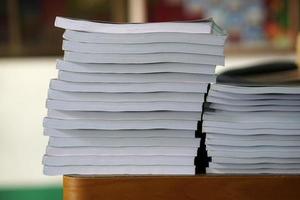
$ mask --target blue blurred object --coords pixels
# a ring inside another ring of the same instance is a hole
[[[265,39],[264,30],[264,23],[265,19],[264,8],[264,1],[260,0],[242,1],[244,0],[223,0],[225,1],[217,0],[186,0],[185,2],[188,8],[201,5],[201,7],[206,17],[213,17],[217,24],[226,30],[229,34],[229,42],[257,42],[261,41]]]

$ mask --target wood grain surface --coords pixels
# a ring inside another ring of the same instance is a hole
[[[198,175],[200,176],[115,176],[90,177],[74,176],[64,176],[63,182],[64,186],[64,200],[140,200],[226,200],[300,200],[300,176],[223,176]]]

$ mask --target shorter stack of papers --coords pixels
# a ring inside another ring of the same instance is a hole
[[[211,160],[207,169],[207,173],[226,173],[253,174],[268,173],[291,174],[300,173],[300,86],[240,86],[216,84],[212,84],[207,99],[206,109],[203,119],[203,130],[206,134],[206,147]]]

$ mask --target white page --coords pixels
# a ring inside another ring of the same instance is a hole
[[[283,164],[296,163],[300,164],[300,158],[275,158],[265,157],[247,158],[243,158],[227,157],[216,156],[212,157],[212,162],[215,163],[222,163],[227,164],[225,163],[232,164],[252,164],[269,163],[279,163]]]
[[[216,34],[188,33],[175,33],[175,32],[171,34],[167,32],[140,33],[136,34],[128,33],[100,33],[70,30],[66,29],[62,37],[67,40],[80,42],[93,43],[106,43],[113,44],[111,43],[125,44],[134,44],[165,43],[169,43],[176,42],[180,43],[201,44],[206,44],[211,45],[224,46],[225,42],[227,36],[223,34]]]
[[[230,85],[216,84],[212,84],[211,89],[211,90],[224,92],[225,91],[229,93],[246,94],[300,94],[300,86],[274,86],[256,87],[257,86],[251,87],[236,86]]]
[[[210,139],[206,138],[206,145],[213,145],[232,146],[247,146],[251,147],[262,146],[282,146],[283,148],[286,146],[293,146],[300,147],[300,141],[298,140],[282,140],[278,141],[274,140],[264,140],[246,139],[237,139],[233,140],[217,139]]]
[[[221,152],[226,152],[231,154],[235,156],[239,154],[237,153],[255,153],[252,155],[256,155],[255,154],[258,156],[261,154],[258,152],[264,153],[264,152],[283,153],[286,155],[288,155],[284,153],[293,153],[291,152],[298,153],[298,155],[299,157],[300,147],[296,146],[287,146],[283,148],[280,146],[258,146],[254,148],[253,147],[245,146],[236,146],[220,145],[216,145],[210,144],[208,145],[207,146],[207,150],[212,151]],[[272,157],[277,157],[275,156],[270,156]],[[270,157],[269,156],[265,156],[268,157]]]
[[[195,131],[191,130],[169,130],[165,129],[145,130],[97,130],[77,129],[71,130],[55,129],[48,128],[44,129],[44,135],[48,136],[61,137],[109,137],[122,138],[141,137],[139,138],[146,137],[144,138],[151,137],[173,137],[178,138],[176,137],[189,138],[195,138]]]
[[[230,122],[210,121],[203,121],[203,126],[207,126],[223,128],[240,129],[238,130],[251,129],[263,129],[261,128],[285,129],[290,130],[288,129],[300,130],[300,124],[296,122],[286,122],[282,123],[274,122]]]
[[[292,147],[286,148],[290,150],[281,150],[284,148],[278,146],[262,147],[254,147],[256,148],[251,147],[247,147],[248,149],[249,150],[245,150],[245,148],[237,147],[233,147],[227,146],[227,148],[226,148],[222,146],[222,148],[216,148],[216,146],[212,147],[209,145],[207,145],[207,151],[208,155],[213,157],[218,156],[226,157],[241,158],[259,158],[263,157],[280,158],[300,158],[300,149],[299,147],[295,147],[291,148]],[[295,150],[291,150],[292,148],[297,149]]]
[[[195,174],[195,167],[194,165],[188,166],[137,166],[131,165],[133,166],[65,166],[61,167],[49,166],[44,166],[44,174],[47,175],[60,175],[67,174],[96,175],[102,174],[113,175],[111,174],[120,175],[126,175],[124,174],[130,175],[145,174],[168,175],[190,175]]]
[[[238,117],[243,119],[243,117],[246,118],[258,117],[265,118],[273,118],[271,117],[278,118],[276,117],[285,118],[291,118],[295,117],[296,118],[300,117],[300,113],[295,112],[283,111],[255,111],[251,112],[237,111],[232,111],[214,110],[207,110],[205,113],[205,115],[209,115],[222,116],[234,117]]]
[[[154,53],[161,52],[168,53],[166,52],[175,53],[188,53],[210,55],[219,55],[224,56],[224,46],[207,45],[203,44],[181,43],[176,42],[172,43],[149,43],[147,44],[143,43],[129,44],[111,43],[113,44],[103,43],[100,44],[98,43],[76,42],[76,41],[63,40],[62,49],[66,51],[78,52],[85,53],[114,53],[127,54],[134,53],[132,54]]]
[[[78,92],[98,92],[119,93],[142,92],[185,92],[202,93],[206,93],[208,84],[202,83],[77,83],[58,80],[52,79],[50,83],[50,88],[63,91]]]
[[[140,146],[149,147],[153,146],[178,147],[200,147],[200,138],[159,138],[161,137],[153,138],[98,138],[67,138],[53,137],[49,137],[49,145],[56,147],[90,147],[94,146],[103,147],[121,147]]]
[[[284,100],[300,100],[300,95],[298,94],[264,94],[266,93],[258,94],[243,94],[229,93],[225,91],[214,91],[212,88],[209,93],[209,96],[212,97],[216,97],[228,99],[241,100]]]
[[[112,54],[114,53],[108,54],[109,53],[104,54],[78,53],[79,52],[64,51],[64,60],[73,62],[84,63],[109,63],[124,64],[145,63],[143,64],[152,63],[173,62],[198,64],[219,65],[224,65],[224,56],[216,55],[189,54],[187,53],[167,53],[135,54]]]
[[[188,33],[205,33],[209,34],[213,32],[212,31],[214,24],[213,20],[211,19],[203,21],[196,21],[174,22],[167,22],[147,23],[117,24],[107,23],[77,19],[68,18],[60,17],[56,17],[55,22],[55,26],[61,28],[71,30],[83,31],[87,32],[110,33],[132,33],[130,34],[139,33],[166,32],[173,33],[173,32]]]
[[[148,102],[163,101],[167,102],[171,101],[180,102],[204,102],[204,93],[195,93],[173,92],[165,92],[131,93],[118,93],[90,92],[72,92],[49,89],[48,92],[48,97],[49,99],[69,101],[90,101],[113,102]]]
[[[207,167],[206,172],[210,174],[210,173],[219,174],[282,174],[300,174],[300,169],[218,169],[208,168]]]
[[[300,141],[300,135],[292,135],[294,136],[288,135],[231,135],[223,134],[209,133],[209,131],[206,135],[206,138],[209,139],[229,140],[271,140],[275,141],[288,140],[296,140]]]
[[[223,164],[215,163],[209,163],[209,168],[218,169],[286,169],[284,170],[291,169],[298,169],[300,173],[300,163],[290,163],[286,164],[276,163],[269,163],[251,164],[227,164],[221,163]]]
[[[210,111],[204,113],[203,119],[207,121],[216,121],[239,122],[243,123],[250,122],[272,122],[291,123],[296,122],[300,123],[300,113],[296,112],[281,112],[283,113],[277,112],[250,112],[246,113],[236,112],[217,112],[219,111],[213,112],[208,112]]]
[[[230,105],[218,104],[214,103],[210,103],[208,106],[209,108],[218,110],[231,111],[243,111],[247,112],[256,111],[284,111],[299,112],[300,110],[300,106],[296,105],[290,105],[292,106],[286,105],[270,105],[252,106],[244,106]]]
[[[274,135],[295,135],[299,136],[300,134],[299,130],[295,129],[296,130],[288,129],[280,129],[274,128],[256,129],[251,129],[247,130],[239,129],[235,129],[219,127],[202,126],[203,132],[210,133],[216,133],[232,135],[242,135],[240,136],[247,135],[259,135],[263,134]]]
[[[159,147],[155,146],[151,147],[57,147],[47,146],[46,150],[46,154],[50,155],[59,156],[77,156],[81,155],[84,156],[88,155],[109,156],[122,156],[126,155],[145,156],[157,155],[174,156],[190,156],[197,155],[197,153],[198,147]]]
[[[56,65],[57,69],[67,71],[74,72],[97,73],[114,73],[118,74],[131,73],[163,73],[167,72],[182,73],[206,74],[214,74],[216,65],[193,64],[181,63],[155,63],[144,65],[146,64],[113,64],[99,63],[95,64],[91,63],[80,63],[70,62],[58,59]]]
[[[197,103],[189,102],[95,102],[73,101],[49,100],[48,99],[46,105],[48,109],[62,110],[77,111],[103,111],[112,112],[135,111],[180,111],[201,112],[202,110],[202,102]]]
[[[184,120],[96,120],[90,119],[86,120],[82,119],[78,120],[72,119],[74,120],[65,120],[57,119],[45,118],[43,124],[45,128],[68,129],[96,129],[111,130],[134,129],[167,129],[190,130],[197,130],[198,121]]]
[[[114,166],[127,165],[185,165],[189,166],[194,164],[195,156],[135,156],[137,155],[128,156],[122,155],[124,156],[95,156],[89,155],[91,156],[54,156],[44,155],[43,160],[43,165],[54,166],[78,166],[82,165],[97,166],[110,165]]]
[[[100,73],[83,73],[63,71],[60,70],[58,74],[58,79],[66,81],[77,82],[95,82],[110,83],[108,82],[115,83],[156,83],[154,82],[163,83],[179,83],[186,82],[205,83],[216,82],[216,75],[200,74],[176,73],[162,73],[132,74],[112,74],[104,73],[106,74]]]
[[[47,117],[51,118],[62,119],[101,119],[106,120],[110,119],[115,120],[142,120],[165,119],[174,119],[197,120],[201,120],[201,112],[181,112],[173,111],[169,112],[167,111],[145,112],[109,112],[81,111],[68,111],[58,110],[48,109],[48,112]]]
[[[252,100],[254,99],[246,100],[245,99],[239,100],[227,99],[209,96],[208,95],[207,100],[208,102],[227,105],[232,105],[243,106],[243,105],[248,106],[252,106],[271,105],[277,105],[296,106],[300,106],[300,99],[294,100],[285,100],[279,99],[265,100],[267,99],[261,100]]]

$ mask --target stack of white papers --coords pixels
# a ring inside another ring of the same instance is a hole
[[[195,135],[202,118],[202,110],[209,83],[215,82],[215,65],[224,65],[224,57],[223,50],[226,37],[220,29],[210,20],[199,21],[134,24],[112,24],[70,19],[57,17],[55,23],[57,27],[65,29],[63,41],[64,58],[57,61],[58,79],[51,80],[47,102],[48,114],[44,121],[44,134],[50,137],[47,149],[43,161],[45,174],[50,175],[73,174],[195,174],[195,162],[201,138]]]
[[[211,160],[207,169],[207,173],[218,173],[225,174],[234,173],[259,174],[263,173],[292,174],[300,173],[300,86],[239,86],[216,84],[212,84],[207,99],[208,102],[206,106],[203,118],[203,130],[206,134],[206,147]]]

